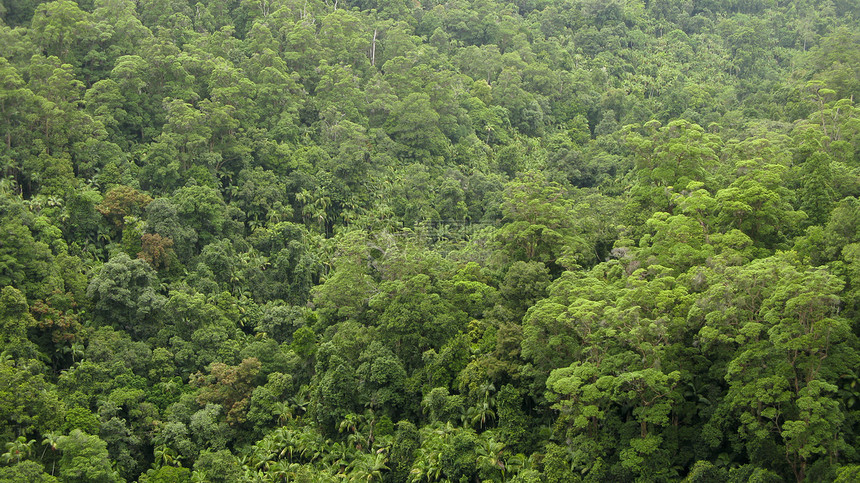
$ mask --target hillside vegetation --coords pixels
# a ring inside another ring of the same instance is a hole
[[[0,482],[544,482],[700,482],[859,481],[860,470],[860,107],[860,3],[853,0],[280,0],[56,0],[3,0],[0,14]]]

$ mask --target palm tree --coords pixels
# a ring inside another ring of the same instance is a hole
[[[84,347],[82,343],[78,342],[72,342],[70,346],[63,347],[63,352],[71,355],[73,363],[75,363],[84,356]]]
[[[279,459],[287,457],[289,462],[293,463],[293,456],[298,447],[294,439],[295,431],[288,428],[280,428],[272,433],[272,437],[275,443],[280,450],[278,454]]]
[[[255,470],[245,465],[244,470],[244,474],[241,481],[249,483],[266,482],[271,481],[271,478],[267,477],[266,473],[262,470]]]
[[[345,416],[345,419],[339,424],[339,432],[348,432],[347,441],[357,449],[361,451],[369,450],[374,442],[373,429],[376,419],[372,410],[368,410],[363,414],[359,414],[351,413]]]
[[[155,459],[154,464],[157,468],[164,465],[177,466],[181,467],[181,456],[177,454],[175,450],[163,444],[154,448],[154,455]]]
[[[37,213],[41,210],[42,206],[40,197],[35,197],[28,200],[23,200],[23,204],[27,207],[30,212]]]
[[[47,206],[52,207],[62,207],[63,203],[62,199],[56,196],[49,196],[46,198],[46,202]]]
[[[283,427],[287,422],[293,418],[293,410],[292,405],[285,401],[279,401],[274,404],[273,408],[274,412],[278,417],[278,423]]]
[[[272,479],[276,481],[290,481],[295,480],[301,467],[301,465],[297,463],[291,463],[284,461],[275,461],[270,467],[268,472]]]
[[[23,436],[19,436],[15,441],[6,443],[5,446],[8,451],[1,456],[7,464],[13,462],[18,463],[23,459],[24,459],[32,453],[32,448],[35,443],[35,440],[28,440]]]
[[[489,401],[483,401],[476,406],[468,409],[465,417],[468,419],[472,426],[478,425],[482,429],[487,421],[491,419],[495,420],[495,413],[490,407]]]
[[[304,414],[307,410],[309,402],[308,394],[309,390],[309,385],[303,385],[297,394],[290,398],[290,402],[295,412],[297,418],[300,414]]]
[[[253,218],[247,221],[248,226],[250,231],[253,232],[258,229],[260,228],[264,228],[265,227],[265,223],[256,216],[253,217]]]
[[[446,424],[437,423],[420,429],[422,444],[417,453],[413,467],[410,473],[410,479],[411,483],[431,482],[439,480],[442,476],[443,472],[443,467],[441,461],[442,452],[450,436],[460,430],[448,421]]]
[[[56,434],[51,432],[52,433],[46,433],[44,438],[41,444],[45,446],[43,453],[40,459],[44,459],[45,454],[49,448],[52,450],[52,455],[56,452],[57,448],[57,444],[60,436]],[[53,477],[55,466],[56,458],[52,458],[52,469],[51,474]]]
[[[327,452],[327,446],[321,435],[316,431],[309,427],[303,427],[298,436],[299,445],[302,449],[300,455],[303,460],[312,463],[321,457]]]
[[[205,471],[201,470],[194,470],[191,475],[191,483],[205,483],[209,481],[208,476]]]
[[[17,183],[11,178],[6,177],[2,177],[0,180],[0,194],[7,195],[17,194]],[[0,168],[0,173],[6,169],[4,168]]]
[[[505,479],[506,466],[503,460],[503,454],[505,446],[503,442],[496,441],[493,434],[488,431],[481,439],[476,451],[477,454],[476,463],[479,468],[488,472],[501,470],[503,482]]]
[[[280,449],[275,439],[265,438],[252,447],[252,462],[256,469],[262,469],[268,471],[275,462],[278,453]]]
[[[487,381],[477,387],[476,392],[478,396],[478,399],[483,399],[484,401],[488,401],[492,404],[494,401],[494,397],[491,396],[491,393],[495,391],[496,389],[494,385],[491,381]]]
[[[495,404],[495,398],[490,394],[496,389],[492,382],[487,381],[479,386],[476,390],[480,402],[474,407],[468,409],[466,416],[472,425],[478,424],[480,428],[483,428],[485,423],[490,419],[494,420],[496,415],[492,408]]]
[[[433,482],[439,480],[442,474],[441,455],[441,450],[435,448],[431,449],[420,448],[416,460],[410,472],[410,483]]]
[[[356,451],[354,447],[348,444],[344,444],[340,442],[333,442],[330,447],[324,459],[324,462],[331,467],[332,471],[336,474],[344,474],[346,469],[356,456]]]
[[[355,459],[350,466],[350,471],[348,475],[349,481],[360,481],[365,482],[382,481],[383,476],[383,471],[390,469],[385,465],[388,457],[381,453],[377,454],[365,454]]]

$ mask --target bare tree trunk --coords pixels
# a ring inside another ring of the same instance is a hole
[[[378,32],[376,28],[374,31],[371,49],[371,65],[375,67],[375,59],[376,41]]]

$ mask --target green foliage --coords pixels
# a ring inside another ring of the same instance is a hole
[[[142,483],[160,483],[179,482],[183,483],[191,481],[191,470],[187,468],[168,466],[163,466],[157,469],[151,469],[142,475],[139,480]]]
[[[166,303],[166,299],[156,291],[158,282],[151,266],[141,259],[131,259],[126,253],[120,253],[105,263],[91,281],[87,289],[87,296],[95,301],[94,311],[103,323],[113,324],[137,337],[152,335],[156,318]]]
[[[65,423],[63,427],[64,432],[70,433],[74,430],[80,430],[86,433],[95,433],[98,431],[100,422],[97,416],[92,413],[89,409],[78,406],[73,408],[68,409],[65,416]]]
[[[564,261],[560,260],[570,243],[569,238],[573,236],[573,222],[563,188],[553,183],[546,184],[542,174],[530,172],[525,179],[512,181],[507,187],[503,212],[508,222],[498,232],[499,239],[514,260],[556,263],[568,266],[575,264],[575,260]]]
[[[46,380],[42,374],[34,374],[27,366],[19,367],[10,360],[3,360],[0,366],[3,376],[0,380],[0,408],[3,417],[2,432],[4,441],[10,441],[14,439],[13,434],[32,434],[37,431],[42,434],[59,429],[64,415],[64,406],[52,384]]]
[[[236,459],[228,450],[221,450],[219,451],[207,451],[202,453],[194,465],[194,470],[192,474],[192,481],[195,474],[202,476],[208,481],[219,482],[223,482],[236,481],[240,475],[240,468]]]
[[[13,200],[3,200],[3,216],[0,216],[0,223],[3,227],[1,236],[3,242],[0,246],[0,283],[4,286],[13,286],[24,292],[28,296],[34,298],[42,298],[49,294],[56,286],[56,280],[51,280],[54,266],[51,250],[48,244],[43,241],[37,241],[33,235],[35,221],[29,213],[23,210],[23,206]]]
[[[12,483],[12,482],[25,481],[36,483],[51,483],[59,481],[55,477],[44,471],[44,467],[40,464],[34,461],[23,461],[10,466],[0,468],[0,481]]]
[[[395,355],[378,341],[374,341],[359,357],[356,373],[359,380],[359,397],[370,409],[375,410],[383,408],[395,416],[405,404],[406,388],[406,373],[402,364]]]
[[[196,400],[202,405],[213,403],[218,404],[226,410],[226,421],[230,424],[238,424],[244,422],[252,391],[256,383],[255,379],[261,367],[260,361],[255,358],[250,358],[242,361],[238,366],[232,367],[222,363],[215,363],[210,366],[210,377],[198,376],[194,384],[201,387]]]
[[[416,452],[420,446],[420,436],[417,429],[414,424],[408,421],[399,421],[397,426],[389,457],[389,465],[391,472],[387,475],[390,481],[403,481],[407,479],[415,458]]]
[[[0,435],[4,438],[2,481],[823,481],[856,479],[860,358],[856,322],[860,309],[860,109],[859,11],[854,2],[544,0],[459,2],[241,0],[228,2],[18,0],[0,5]]]
[[[57,443],[57,447],[62,453],[60,464],[60,475],[63,481],[78,482],[114,482],[121,481],[118,474],[112,469],[106,447],[106,443],[97,436],[90,435],[75,428],[69,435],[60,437]]]

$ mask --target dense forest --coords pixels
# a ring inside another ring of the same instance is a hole
[[[579,482],[860,481],[860,141],[860,2],[851,0],[90,0],[2,0],[0,18],[0,482]]]

